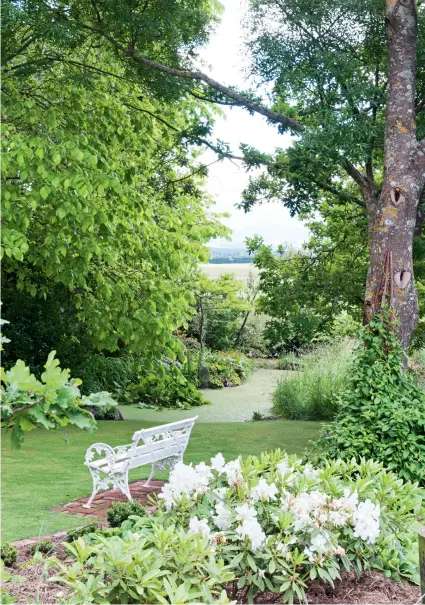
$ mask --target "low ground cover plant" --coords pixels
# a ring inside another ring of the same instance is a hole
[[[316,346],[306,354],[296,357],[292,355],[284,357],[280,369],[296,369],[300,371],[281,380],[273,396],[273,413],[289,420],[330,420],[337,414],[337,397],[346,388],[349,377],[349,370],[352,359],[352,352],[355,346],[355,341],[351,339],[340,339],[329,343],[324,343]]]
[[[47,554],[51,552],[54,548],[54,545],[52,541],[48,539],[44,539],[28,546],[27,550],[28,554],[34,555],[37,551],[43,554]]]
[[[358,460],[363,457],[377,460],[403,478],[419,482],[425,486],[425,395],[414,376],[403,369],[403,355],[399,340],[396,335],[396,325],[389,311],[384,311],[382,316],[378,316],[363,330],[362,343],[357,350],[355,360],[346,390],[341,393],[338,403],[339,412],[332,424],[324,428],[319,444],[325,456],[349,460],[353,457]]]
[[[329,461],[315,468],[298,458],[277,451],[226,462],[221,453],[213,457],[208,465],[203,462],[195,466],[178,463],[159,496],[159,507],[156,516],[131,517],[115,528],[77,540],[67,549],[76,562],[71,566],[62,565],[56,580],[69,585],[72,603],[84,602],[137,603],[213,602],[213,595],[221,604],[237,597],[240,602],[255,602],[265,591],[280,594],[284,602],[305,601],[305,593],[311,581],[317,579],[332,585],[343,570],[353,570],[359,575],[363,569],[375,568],[396,579],[416,579],[417,569],[407,555],[416,536],[412,524],[423,509],[425,492],[415,484],[402,481],[380,464],[369,461]]]
[[[136,501],[131,502],[116,502],[108,509],[107,514],[107,519],[111,527],[118,527],[126,520],[132,515],[136,515],[141,517],[146,515],[146,508]]]
[[[68,530],[65,540],[67,542],[72,542],[83,536],[96,532],[98,529],[97,523],[93,523],[88,525],[80,527],[74,530]]]
[[[18,555],[18,551],[12,544],[8,543],[4,543],[1,547],[0,556],[1,560],[3,561],[5,566],[10,566],[17,562]]]

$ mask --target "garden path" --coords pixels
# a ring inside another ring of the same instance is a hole
[[[231,388],[213,389],[202,389],[202,393],[207,400],[211,401],[212,405],[207,405],[187,410],[171,410],[167,409],[157,410],[141,408],[136,405],[130,405],[119,406],[125,420],[141,420],[162,423],[171,422],[198,415],[198,422],[238,422],[251,420],[254,412],[259,412],[264,415],[271,415],[271,398],[278,381],[288,373],[280,370],[263,368],[255,370],[248,380],[240,386]]]

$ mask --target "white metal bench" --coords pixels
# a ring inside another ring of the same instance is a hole
[[[171,470],[177,462],[182,460],[189,440],[190,434],[197,417],[138,431],[133,434],[132,443],[114,448],[104,443],[96,443],[89,447],[86,453],[84,464],[88,467],[93,479],[93,491],[87,503],[82,506],[89,509],[96,494],[112,486],[121,490],[131,502],[132,499],[128,483],[128,474],[129,470],[149,464],[152,465],[151,473],[145,485],[149,486],[151,480],[157,470],[163,470],[168,466]]]

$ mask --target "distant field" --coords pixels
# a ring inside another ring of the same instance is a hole
[[[216,278],[225,273],[233,273],[237,279],[247,281],[250,275],[250,274],[258,280],[259,271],[253,264],[240,264],[236,263],[222,264],[215,264],[209,263],[200,265],[201,271],[206,274],[210,278]]]

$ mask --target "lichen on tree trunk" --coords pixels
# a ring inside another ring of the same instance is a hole
[[[385,266],[386,251],[392,252],[393,265],[391,278],[394,290],[392,304],[399,322],[399,336],[404,346],[408,347],[418,320],[418,300],[414,282],[412,253],[413,239],[417,217],[417,209],[424,181],[423,152],[416,138],[415,99],[417,26],[415,0],[386,0],[386,13],[388,52],[388,76],[384,160],[384,179],[379,197],[370,189],[364,189],[364,195],[368,210],[369,224],[370,266],[367,280],[365,302],[365,317],[367,322],[373,315],[373,300],[379,288]]]

